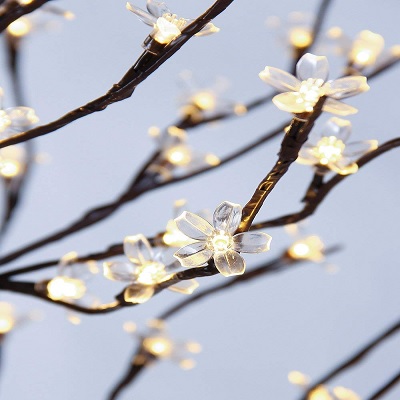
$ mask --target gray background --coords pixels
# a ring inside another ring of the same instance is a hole
[[[308,233],[319,233],[327,245],[344,244],[344,250],[328,258],[341,269],[337,275],[328,275],[321,265],[309,264],[259,280],[205,300],[171,320],[170,331],[175,338],[192,338],[202,343],[204,351],[196,357],[198,368],[186,373],[166,360],[148,371],[121,398],[231,399],[293,399],[301,393],[287,382],[287,372],[298,369],[316,378],[398,318],[399,265],[398,260],[398,154],[396,149],[371,163],[355,176],[348,178],[329,195],[309,224]],[[256,75],[267,65],[286,68],[289,54],[265,26],[268,15],[284,16],[292,10],[313,11],[318,2],[238,0],[214,22],[222,31],[216,36],[193,39],[136,90],[134,97],[37,140],[38,149],[52,156],[52,164],[37,166],[23,205],[3,246],[5,252],[64,226],[92,206],[108,202],[123,190],[134,170],[143,163],[155,146],[146,133],[150,125],[166,126],[176,120],[179,92],[178,74],[185,69],[193,70],[198,81],[208,86],[218,76],[226,76],[232,83],[225,97],[244,102],[265,94],[270,90]],[[41,308],[46,316],[42,322],[29,324],[15,331],[6,342],[0,386],[1,399],[102,399],[129,363],[136,342],[121,329],[123,321],[133,320],[140,325],[183,297],[177,294],[164,293],[142,306],[102,316],[84,317],[80,327],[69,324],[62,309],[31,298],[4,293],[0,299],[14,302],[20,314]],[[52,34],[37,30],[24,45],[24,79],[27,97],[44,124],[102,94],[123,75],[141,53],[140,45],[149,29],[124,8],[124,1],[57,1],[60,6],[75,12],[77,18]],[[22,266],[38,261],[56,258],[71,250],[82,254],[100,250],[130,234],[141,232],[150,236],[162,229],[171,216],[173,200],[186,197],[193,211],[203,208],[214,209],[223,199],[244,204],[276,158],[279,144],[275,141],[216,171],[188,182],[154,192],[124,207],[111,218],[95,226],[16,261],[13,265]],[[396,68],[373,81],[369,92],[348,101],[361,111],[350,118],[353,124],[353,140],[377,138],[381,143],[397,136],[399,74]],[[276,126],[289,116],[271,106],[265,106],[245,117],[195,130],[190,142],[200,149],[222,155]],[[340,25],[350,37],[364,28],[383,34],[389,47],[400,42],[398,27],[399,1],[339,0],[334,3],[326,27]],[[352,388],[362,396],[370,394],[399,369],[400,341],[398,337],[389,341],[358,367],[337,379],[335,383]],[[295,164],[273,193],[259,216],[261,220],[299,209],[299,201],[311,176],[311,169]],[[279,254],[292,241],[282,229],[269,229],[273,239],[270,253],[247,257],[249,267]],[[195,17],[210,5],[212,1],[171,1],[167,4],[180,15]],[[106,281],[98,290],[103,300],[108,301],[121,287]],[[6,93],[6,107],[13,104],[5,71],[2,67],[1,81]],[[53,277],[54,269],[23,278],[35,280]],[[222,276],[201,280],[202,287],[225,281]],[[331,78],[340,75],[340,63],[329,56],[333,66]],[[384,398],[397,399],[400,393],[399,387]],[[322,116],[319,126],[329,117]]]

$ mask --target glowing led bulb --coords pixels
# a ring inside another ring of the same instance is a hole
[[[288,375],[288,379],[291,384],[301,386],[307,386],[310,382],[310,381],[309,377],[299,371],[291,371]]]
[[[173,247],[181,247],[188,244],[188,243],[192,242],[192,240],[182,233],[178,228],[174,220],[170,220],[167,224],[166,231],[163,236],[163,242],[167,245]]]
[[[216,97],[214,93],[210,91],[200,91],[193,96],[191,100],[196,106],[202,110],[211,110],[215,109],[216,105]]]
[[[225,252],[231,247],[232,243],[232,236],[231,236],[227,234],[223,231],[220,231],[209,238],[209,245],[212,250],[216,252]]]
[[[11,331],[14,327],[16,323],[16,322],[15,318],[13,314],[14,311],[12,306],[8,303],[4,302],[0,302],[0,334],[5,334]]]
[[[187,370],[193,369],[196,365],[196,362],[194,360],[190,359],[182,359],[181,361],[180,359],[179,365],[182,369]]]
[[[26,35],[30,32],[32,28],[32,24],[31,23],[27,18],[23,17],[21,17],[10,24],[7,28],[7,32],[11,35],[17,37],[22,37]]]
[[[334,400],[327,389],[323,386],[319,386],[311,392],[308,396],[307,400]]]
[[[5,178],[13,178],[23,173],[25,168],[26,160],[26,152],[24,148],[19,146],[15,145],[0,149],[0,174]]]
[[[166,275],[165,271],[165,267],[163,264],[156,262],[146,262],[139,267],[138,271],[139,275],[138,276],[137,281],[145,285],[153,285],[163,280]]]
[[[324,244],[318,236],[309,236],[299,240],[294,243],[289,247],[288,252],[289,256],[295,259],[306,259],[318,262],[324,259],[323,249],[324,251]]]
[[[143,346],[147,351],[155,356],[162,358],[170,356],[173,348],[172,343],[171,341],[166,338],[162,337],[147,337],[149,338],[145,338],[143,342]]]
[[[314,149],[316,157],[320,159],[320,164],[325,165],[337,162],[342,156],[343,151],[345,147],[345,145],[342,140],[338,139],[334,136],[330,136],[328,137],[324,137],[319,141]]]
[[[356,393],[351,390],[344,387],[342,387],[338,386],[338,387],[333,388],[333,393],[338,400],[361,400],[361,399]]]
[[[362,66],[366,66],[374,64],[378,56],[382,51],[384,47],[384,40],[382,36],[367,30],[364,30],[359,33],[353,44],[350,54],[350,59],[354,64]]]
[[[302,49],[306,48],[307,47],[311,44],[312,40],[312,35],[310,29],[309,29],[302,27],[295,27],[290,30],[289,35],[289,40],[292,45],[297,48]]]
[[[54,300],[61,300],[68,299],[66,300],[76,299],[80,299],[84,295],[86,291],[86,287],[82,280],[68,277],[62,276],[51,279],[47,285],[48,297]]]
[[[168,149],[165,153],[165,155],[168,161],[173,164],[177,166],[184,166],[188,165],[191,161],[192,159],[191,152],[187,146],[183,145],[178,145],[180,146],[175,146]]]

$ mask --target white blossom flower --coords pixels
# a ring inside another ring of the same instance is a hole
[[[154,295],[156,285],[164,281],[168,280],[176,269],[178,262],[167,266],[155,257],[150,244],[144,236],[140,234],[133,236],[129,236],[124,239],[124,253],[128,257],[130,262],[108,262],[104,263],[104,276],[109,279],[117,281],[130,282],[130,285],[124,290],[124,297],[125,301],[135,303],[142,303],[150,299]],[[198,283],[193,280],[182,281],[168,287],[170,290],[181,293],[190,294],[198,287]]]
[[[178,341],[173,339],[168,335],[165,322],[162,320],[150,320],[147,324],[149,330],[143,333],[137,331],[136,324],[129,322],[124,323],[124,330],[140,340],[143,349],[145,353],[139,353],[132,362],[138,364],[143,364],[156,359],[168,359],[177,362],[182,369],[192,369],[195,365],[195,361],[192,359],[187,357],[188,353],[195,354],[201,352],[201,346],[199,343],[192,341]],[[152,355],[151,359],[145,355]]]
[[[327,58],[323,56],[318,56],[308,53],[301,58],[297,64],[297,78],[291,74],[277,68],[267,66],[259,75],[261,79],[278,90],[283,93],[276,95],[273,99],[274,104],[281,110],[296,113],[312,112],[315,105],[322,96],[326,96],[327,98],[323,106],[324,111],[340,115],[349,115],[357,112],[357,109],[341,102],[339,100],[352,96],[370,89],[364,76],[350,76],[331,81],[327,81],[329,69]]]
[[[136,14],[141,21],[153,28],[150,37],[159,44],[166,45],[181,35],[184,28],[192,22],[192,20],[183,18],[179,18],[176,14],[172,13],[164,2],[152,0],[147,0],[146,6],[147,8],[147,12],[130,3],[126,3],[126,8]],[[219,31],[219,28],[215,27],[212,23],[208,23],[201,31],[196,34],[196,36],[202,36],[214,33]],[[143,47],[152,52],[148,42],[146,40]]]
[[[160,151],[160,155],[148,169],[152,172],[158,173],[163,180],[171,180],[173,176],[177,176],[194,171],[208,165],[215,166],[219,164],[220,160],[214,154],[208,153],[204,153],[194,150],[187,142],[187,135],[185,130],[178,128],[174,126],[170,126],[166,131],[161,131],[157,128],[153,127],[149,130],[149,134],[156,139]]]
[[[297,162],[304,164],[315,165],[321,173],[323,170],[317,166],[322,166],[342,175],[347,175],[357,172],[358,166],[355,160],[368,152],[377,148],[379,143],[375,140],[369,140],[350,143],[346,143],[351,133],[351,125],[350,121],[334,117],[333,116],[326,124],[319,137],[311,137],[307,143],[301,148]]]
[[[245,270],[245,260],[240,256],[239,252],[252,253],[258,253],[268,251],[270,246],[271,237],[266,233],[248,232],[234,234],[238,227],[241,221],[242,209],[240,205],[228,202],[223,202],[216,209],[213,216],[213,226],[208,222],[202,218],[190,212],[184,212],[176,220],[178,228],[187,236],[197,241],[184,247],[179,250],[174,254],[179,260],[182,265],[186,267],[194,267],[202,265],[213,257],[217,269],[223,276],[239,275],[243,274]]]

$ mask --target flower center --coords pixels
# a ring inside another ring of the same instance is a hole
[[[139,274],[137,280],[140,283],[146,285],[153,285],[161,281],[166,275],[165,271],[165,267],[162,263],[156,262],[147,262],[139,267]]]
[[[322,87],[325,82],[321,79],[316,79],[310,78],[305,81],[302,81],[300,88],[298,92],[300,96],[296,99],[297,103],[304,103],[307,112],[311,112],[314,106],[317,102],[324,94],[324,90]]]
[[[163,337],[148,337],[144,339],[143,344],[144,348],[149,352],[154,355],[158,357],[167,357],[171,354],[173,345],[171,341]]]
[[[317,144],[313,149],[314,156],[320,159],[320,164],[325,165],[338,161],[342,156],[343,151],[345,147],[345,145],[342,140],[337,139],[335,136],[331,136],[327,137],[323,137]]]
[[[210,237],[209,242],[209,247],[215,252],[225,252],[231,247],[232,243],[232,237],[228,234],[223,231],[217,231],[215,234]]]
[[[59,276],[49,281],[47,287],[48,295],[51,299],[55,300],[70,299],[78,299],[82,298],[86,291],[86,287],[84,282],[80,279],[70,278],[66,276]]]
[[[191,153],[187,146],[183,145],[177,145],[179,146],[174,146],[170,148],[165,152],[165,156],[168,161],[172,164],[178,166],[185,166],[189,164],[192,160]]]
[[[163,44],[168,44],[182,33],[181,32],[186,24],[186,20],[183,18],[178,18],[176,14],[165,13],[162,17],[158,18],[155,26],[155,30],[152,36],[158,43]]]
[[[211,110],[215,109],[216,105],[216,99],[214,94],[210,91],[201,91],[197,93],[192,97],[192,101],[195,105],[196,106],[202,110]]]

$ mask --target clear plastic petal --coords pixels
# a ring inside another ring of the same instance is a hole
[[[240,233],[233,236],[233,249],[239,252],[252,253],[259,253],[267,251],[270,249],[270,245],[272,238],[271,236],[265,233],[261,232],[243,232],[245,233]]]
[[[150,14],[157,18],[162,16],[167,13],[168,14],[173,14],[167,6],[165,2],[158,1],[152,0],[147,0],[147,4],[146,7]]]
[[[134,284],[127,287],[124,292],[124,301],[139,304],[143,303],[147,301],[152,297],[154,293],[154,289],[153,286],[142,285],[138,284]]]
[[[128,2],[126,4],[126,8],[130,11],[136,14],[141,21],[153,28],[157,21],[157,18],[147,12],[136,6]]]
[[[302,97],[296,92],[285,92],[287,93],[282,93],[275,96],[272,100],[275,105],[281,110],[293,113],[302,113],[307,111],[306,108],[305,103],[301,102],[300,104],[299,99]]]
[[[351,106],[341,102],[332,98],[327,98],[323,106],[323,111],[343,116],[345,116],[357,113],[358,111],[357,109]]]
[[[300,151],[297,159],[296,160],[297,163],[305,165],[314,165],[319,163],[319,159],[313,155],[313,153],[312,148],[307,146],[303,146]]]
[[[291,74],[287,72],[277,68],[267,66],[264,70],[259,73],[259,77],[265,82],[275,88],[279,91],[283,92],[292,91],[298,91],[302,83],[295,77]]]
[[[34,109],[28,107],[24,107],[14,107],[6,109],[5,111],[11,121],[12,128],[20,129],[21,128],[26,128],[38,122],[40,120],[35,113]]]
[[[132,282],[136,278],[137,274],[137,267],[130,263],[120,262],[104,262],[103,265],[103,273],[105,277],[111,280],[118,281]]]
[[[192,294],[194,291],[199,285],[197,281],[193,279],[189,279],[191,280],[187,280],[181,281],[167,288],[169,289],[169,290],[183,294]]]
[[[361,141],[349,143],[346,146],[343,152],[343,155],[352,159],[356,159],[360,157],[368,152],[373,150],[377,148],[378,146],[378,141],[376,140],[367,140],[365,141]]]
[[[137,234],[139,235],[129,236],[125,237],[124,242],[124,254],[128,257],[130,261],[136,265],[142,265],[149,261],[153,261],[154,257],[153,258],[153,253],[150,244],[143,234]]]
[[[206,24],[199,32],[194,35],[197,36],[204,36],[219,32],[220,30],[220,28],[216,27],[214,24],[210,22],[211,23]]]
[[[186,246],[178,250],[174,255],[180,262],[182,266],[190,268],[193,267],[200,266],[208,261],[213,255],[213,251],[206,247],[206,243],[202,242],[197,242],[199,243],[194,243]]]
[[[358,170],[358,165],[355,163],[351,163],[347,158],[343,157],[335,163],[331,163],[327,166],[333,171],[340,175],[347,175],[356,173]]]
[[[206,240],[208,236],[212,235],[214,229],[207,221],[200,217],[195,214],[185,211],[177,218],[175,220],[179,230],[189,237],[196,240]]]
[[[352,126],[350,121],[335,117],[331,117],[324,126],[321,132],[321,137],[325,137],[334,136],[338,139],[343,140],[341,141],[346,142],[350,135],[352,130]]]
[[[333,98],[338,99],[342,99],[356,95],[356,94],[364,92],[369,90],[369,86],[367,83],[367,78],[363,76],[349,76],[332,81],[328,82],[324,85],[326,95]]]
[[[227,250],[229,251],[216,253],[214,256],[214,261],[217,268],[220,273],[226,277],[234,275],[242,275],[245,271],[245,262],[243,258],[237,252],[232,250]]]
[[[329,66],[327,58],[324,56],[317,56],[310,53],[306,53],[306,54],[302,56],[298,63],[297,62],[296,71],[297,76],[301,81],[306,80],[310,78],[315,79],[321,79],[325,82],[327,78],[329,73]]]
[[[241,221],[242,211],[242,207],[238,204],[232,203],[225,201],[218,206],[214,212],[213,218],[213,222],[215,229],[224,231],[233,234],[238,227]]]

